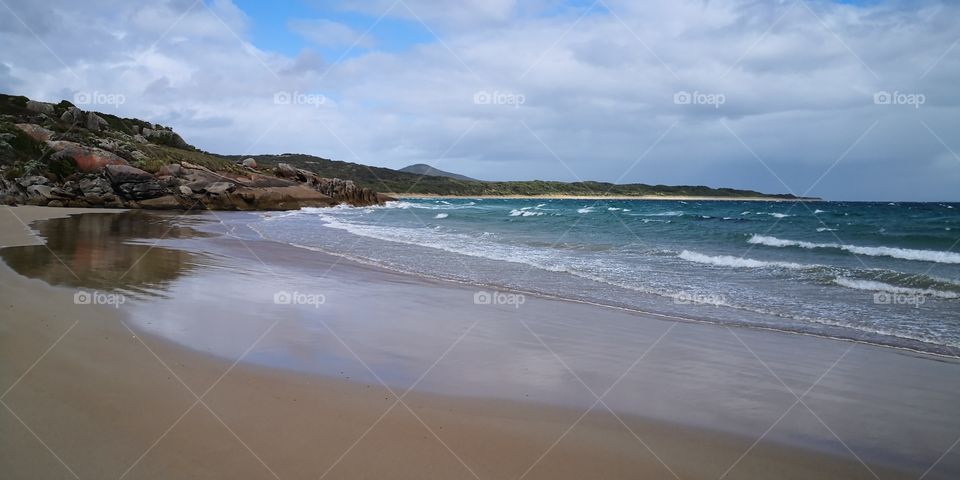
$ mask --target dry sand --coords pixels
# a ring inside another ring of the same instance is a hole
[[[393,392],[382,386],[263,367],[207,355],[128,328],[123,308],[73,304],[75,290],[24,277],[0,264],[0,403],[0,477],[13,478],[281,478],[482,478],[648,478],[717,479],[736,463],[727,478],[875,478],[856,460],[778,446],[743,438],[626,416],[617,418],[598,407],[590,412],[531,403],[410,392],[399,405]],[[59,209],[19,208],[0,210],[0,244],[8,246],[33,242],[22,222],[77,212]],[[872,466],[881,479],[909,477]]]

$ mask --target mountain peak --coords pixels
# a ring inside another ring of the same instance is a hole
[[[466,176],[445,171],[437,169],[429,165],[421,163],[410,165],[399,170],[401,172],[411,173],[421,175],[444,177],[460,180],[473,181],[477,181],[474,179]]]

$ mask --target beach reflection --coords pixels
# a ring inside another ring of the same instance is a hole
[[[133,211],[120,214],[106,214],[94,213],[47,220],[36,223],[34,227],[44,239],[47,245],[33,245],[0,249],[0,256],[9,266],[22,275],[43,280],[49,284],[103,290],[122,290],[129,293],[147,295],[162,295],[172,282],[192,268],[194,253],[154,245],[159,239],[170,240],[183,239],[206,235],[172,220],[176,217]]]

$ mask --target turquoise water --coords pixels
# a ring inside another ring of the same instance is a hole
[[[265,237],[309,249],[320,250],[416,274],[537,293],[685,318],[838,337],[954,355],[960,350],[960,204],[931,203],[757,202],[707,201],[631,201],[476,199],[407,199],[384,207],[316,209],[266,214],[252,226]]]

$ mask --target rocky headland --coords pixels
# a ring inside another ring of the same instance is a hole
[[[342,204],[361,206],[381,204],[393,198],[356,185],[353,181],[327,177],[283,163],[259,167],[253,158],[233,159],[204,152],[190,145],[170,128],[140,120],[83,110],[66,101],[57,104],[34,101],[21,96],[0,95],[0,203],[66,207],[97,207],[187,210],[286,210]]]

